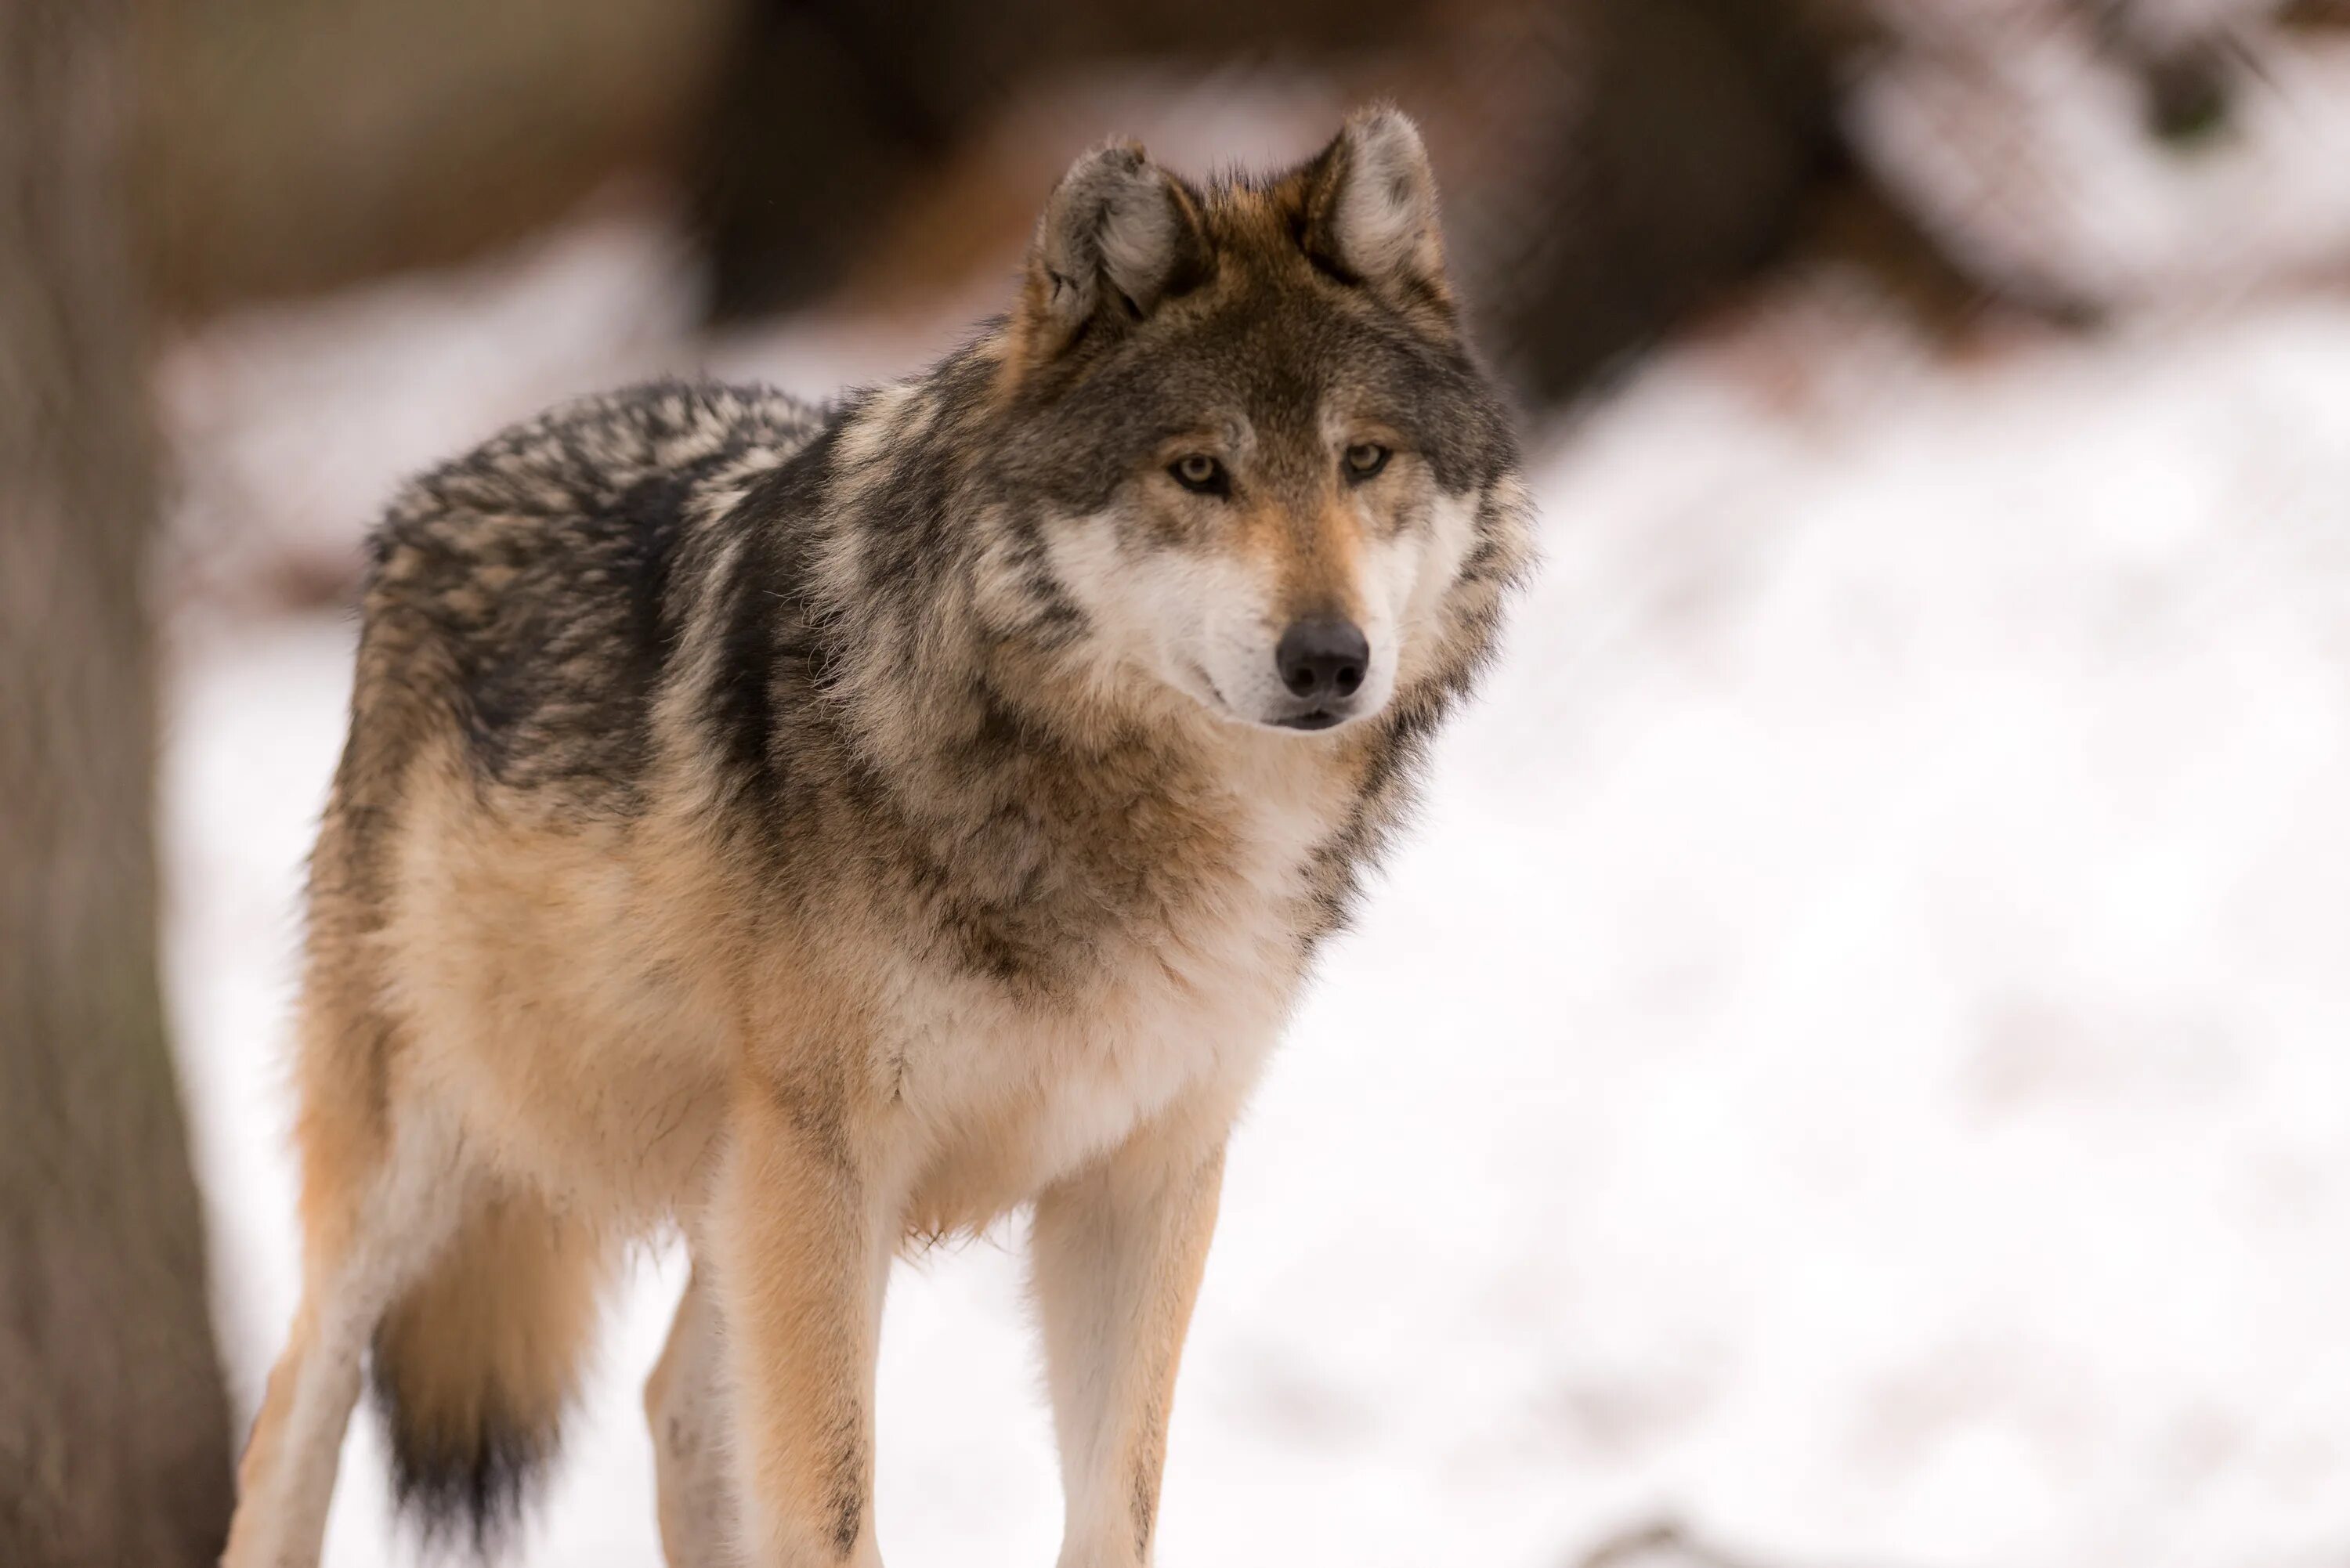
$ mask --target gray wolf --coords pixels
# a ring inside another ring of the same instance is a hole
[[[1314,961],[1409,805],[1433,734],[1488,659],[1532,526],[1509,418],[1463,340],[1419,132],[1384,109],[1357,116],[1312,161],[1275,176],[1194,183],[1118,145],[1083,157],[1048,199],[1013,308],[924,375],[816,407],[764,390],[669,383],[576,403],[409,485],[372,538],[348,739],[315,848],[296,1035],[305,1293],[243,1459],[231,1568],[308,1568],[317,1562],[343,1428],[371,1370],[405,1499],[486,1545],[553,1445],[617,1251],[671,1224],[689,1242],[692,1279],[649,1392],[665,1544],[673,1563],[875,1564],[873,1395],[878,1318],[892,1258],[907,1246],[1026,1210],[1067,1509],[1064,1568],[1148,1563],[1177,1363],[1213,1224],[1226,1138]]]

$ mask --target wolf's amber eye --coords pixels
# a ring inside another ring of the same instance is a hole
[[[1345,467],[1350,479],[1359,482],[1374,477],[1384,468],[1390,455],[1389,449],[1377,443],[1365,442],[1349,445],[1344,455]]]
[[[1222,495],[1229,493],[1229,480],[1222,464],[1215,459],[1205,454],[1194,453],[1180,458],[1170,465],[1169,472],[1185,488],[1197,493]]]

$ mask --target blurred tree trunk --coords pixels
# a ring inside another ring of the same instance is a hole
[[[214,1562],[224,1537],[232,1488],[227,1407],[210,1328],[203,1236],[159,993],[152,826],[153,674],[140,582],[153,502],[124,171],[126,0],[7,0],[0,5],[0,1561],[14,1568],[192,1568]]]

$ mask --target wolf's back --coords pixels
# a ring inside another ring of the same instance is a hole
[[[651,700],[676,641],[699,532],[730,510],[750,485],[803,449],[823,426],[822,410],[765,389],[663,381],[577,401],[511,430],[406,486],[371,537],[353,714],[352,748],[396,747],[412,753],[421,726],[462,736],[464,753],[486,777],[521,787],[561,785],[592,805],[629,794],[650,759]]]

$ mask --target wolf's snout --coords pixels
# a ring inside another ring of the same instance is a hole
[[[1316,702],[1351,698],[1362,686],[1369,665],[1369,648],[1363,632],[1350,621],[1329,618],[1301,620],[1289,628],[1276,646],[1275,659],[1277,672],[1287,691],[1303,701]]]

